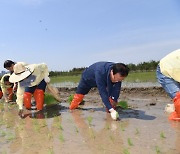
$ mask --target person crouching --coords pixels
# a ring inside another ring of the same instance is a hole
[[[46,87],[47,83],[51,82],[50,81],[48,69],[47,65],[43,63],[39,64],[33,64],[25,66],[20,63],[21,64],[15,64],[14,67],[14,71],[12,75],[10,76],[9,80],[11,83],[15,83],[18,82],[17,96],[17,100],[16,101],[19,107],[19,113],[18,113],[21,118],[24,118],[23,109],[23,102],[26,109],[31,109],[31,101],[32,95],[33,95],[36,102],[36,107],[38,111],[42,110],[43,109],[44,99],[44,94]]]

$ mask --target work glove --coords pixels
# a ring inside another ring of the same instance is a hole
[[[109,111],[111,115],[111,117],[113,120],[117,120],[118,117],[119,119],[119,115],[117,111],[112,108],[109,110]]]
[[[44,79],[45,82],[48,83],[50,82],[50,79],[47,75]]]
[[[20,118],[24,119],[22,118],[26,118],[25,117],[23,113],[23,110],[21,108],[18,113],[19,117],[20,115]]]

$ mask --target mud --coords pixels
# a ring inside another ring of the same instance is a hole
[[[166,154],[180,154],[180,148],[179,144],[180,138],[180,122],[173,122],[168,120],[168,115],[164,112],[164,108],[167,103],[171,103],[172,101],[165,93],[163,89],[159,87],[152,87],[150,88],[123,88],[119,100],[124,100],[128,102],[129,108],[125,110],[117,108],[120,118],[118,121],[113,121],[104,107],[98,92],[97,89],[92,89],[89,94],[85,96],[85,101],[84,105],[80,105],[78,109],[71,111],[68,108],[69,104],[67,101],[69,96],[75,92],[75,88],[59,88],[62,102],[44,107],[43,111],[39,112],[25,110],[26,119],[20,119],[17,115],[18,110],[16,104],[7,104],[3,102],[0,103],[0,153],[15,154],[65,154],[78,154],[82,153],[89,154],[153,154],[161,153]]]

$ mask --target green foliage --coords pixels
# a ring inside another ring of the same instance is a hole
[[[68,102],[71,103],[73,99],[74,95],[70,95],[68,98]]]
[[[157,154],[161,153],[160,149],[157,145],[155,148]]]
[[[130,154],[129,150],[127,148],[123,150],[123,154]]]
[[[128,105],[126,101],[121,101],[117,103],[117,106],[122,107],[120,108],[127,109],[128,107]]]
[[[125,77],[125,81],[130,82],[157,82],[156,76],[156,72],[155,71],[152,71],[148,72],[130,72],[128,76],[127,77],[126,79]]]
[[[128,138],[128,144],[129,146],[133,146],[133,144],[130,138]]]
[[[90,127],[91,126],[93,118],[94,117],[89,116],[88,118],[87,116],[87,120]]]
[[[162,139],[166,138],[163,132],[162,133],[161,131],[160,136]]]
[[[49,93],[45,93],[45,99],[44,97],[45,103],[46,104],[48,105],[57,103],[56,99],[50,94]]]
[[[138,64],[132,64],[134,63],[127,64],[130,69],[131,72],[142,71],[140,72],[145,71],[152,71],[156,70],[157,66],[159,62],[160,61],[156,61],[152,60],[148,62],[142,62]],[[82,67],[80,68],[73,68],[72,70],[68,71],[51,71],[50,74],[51,77],[59,76],[63,77],[61,76],[67,76],[65,77],[72,76],[80,76],[82,73],[86,68],[87,67]],[[62,80],[61,82],[63,82]]]
[[[80,80],[81,76],[79,75],[76,76],[74,75],[69,76],[71,75],[67,76],[55,76],[51,77],[51,83],[67,82],[71,82],[78,83]]]

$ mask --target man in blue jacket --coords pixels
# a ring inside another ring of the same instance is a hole
[[[85,95],[89,92],[91,88],[96,87],[98,88],[101,97],[104,104],[110,113],[113,120],[115,120],[118,118],[118,114],[115,109],[116,104],[119,97],[121,86],[121,82],[124,78],[128,76],[129,70],[129,69],[126,65],[122,63],[102,62],[98,62],[93,64],[86,69],[85,69],[83,73],[76,92],[72,101],[69,108],[72,110],[78,107],[78,106],[82,101]]]

